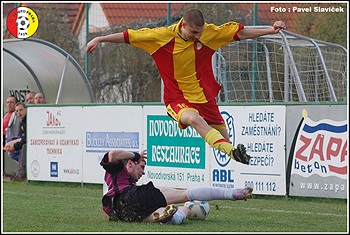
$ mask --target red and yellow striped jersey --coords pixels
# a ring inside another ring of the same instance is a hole
[[[233,41],[238,40],[237,33],[244,27],[241,23],[229,22],[219,26],[212,24],[205,23],[205,27],[199,39],[200,40],[190,41],[182,37],[180,31],[181,19],[178,23],[167,27],[149,28],[144,28],[137,30],[128,29],[124,31],[124,36],[125,42],[133,46],[146,50],[153,58],[157,66],[164,83],[164,100],[165,104],[178,100],[185,99],[192,103],[204,103],[215,98],[221,88],[220,84],[216,82],[212,68],[212,56],[218,48]]]

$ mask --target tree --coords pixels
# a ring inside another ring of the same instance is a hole
[[[298,33],[311,38],[316,39],[323,41],[332,43],[339,44],[346,48],[348,31],[347,24],[347,7],[346,3],[337,4],[325,3],[317,4],[313,6],[325,8],[332,7],[338,7],[344,9],[345,12],[331,12],[307,13],[300,13],[300,18],[296,21],[299,26],[297,34]]]
[[[239,4],[235,3],[188,3],[190,4],[186,4],[186,9],[193,8],[197,8],[202,11],[203,14],[206,22],[211,23],[213,23],[217,25],[220,25],[229,21],[239,22],[245,25],[245,24],[250,25],[253,20],[253,16],[252,14],[244,15],[244,12],[239,9]]]
[[[92,88],[95,94],[97,102],[106,103],[119,103],[142,102],[161,102],[161,79],[156,66],[152,58],[146,51],[124,44],[104,43],[106,44],[100,44],[91,57],[90,64],[92,70],[90,70],[90,79]],[[134,22],[128,26],[119,26],[100,33],[99,35],[108,35],[117,32],[121,32],[128,28],[138,28],[145,27],[146,22]],[[90,35],[91,39],[98,35]]]
[[[40,24],[38,30],[33,37],[42,39],[52,43],[56,45],[64,50],[75,58],[79,58],[80,52],[78,39],[73,33],[70,28],[68,28],[66,24],[69,20],[67,15],[64,14],[61,10],[57,8],[53,5],[47,4],[42,4],[42,6],[36,6],[36,14],[40,16]]]

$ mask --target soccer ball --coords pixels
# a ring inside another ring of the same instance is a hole
[[[25,16],[19,16],[16,21],[16,25],[18,29],[18,30],[22,31],[28,29],[30,25],[30,23],[29,19]]]
[[[184,206],[188,207],[189,209],[189,215],[188,219],[193,220],[204,220],[209,215],[210,207],[208,201],[202,201],[193,200],[185,202]]]

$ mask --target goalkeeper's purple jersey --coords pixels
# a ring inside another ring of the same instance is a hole
[[[123,162],[123,161],[108,162],[108,151],[101,160],[100,165],[105,169],[105,173],[104,180],[109,190],[104,194],[103,201],[103,210],[109,215],[111,215],[111,210],[110,203],[112,197],[119,196],[128,186],[136,186],[136,181],[130,174],[127,170]]]

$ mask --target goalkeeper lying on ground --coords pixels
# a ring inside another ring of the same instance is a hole
[[[108,191],[104,195],[102,199],[103,210],[109,216],[110,220],[134,222],[157,222],[169,224],[179,224],[183,223],[189,214],[188,208],[184,206],[177,206],[176,204],[192,200],[206,201],[215,200],[246,200],[252,197],[252,193],[253,189],[248,187],[239,189],[224,188],[207,186],[202,186],[185,189],[178,189],[167,187],[155,187],[151,181],[146,184],[136,186],[136,182],[145,174],[146,160],[147,156],[145,150],[139,153],[120,150],[113,150],[106,153],[99,164],[106,170],[104,180],[108,187]]]

